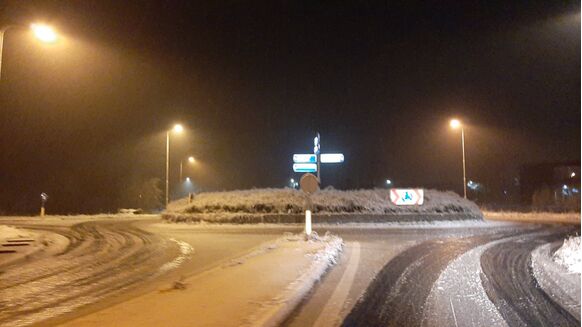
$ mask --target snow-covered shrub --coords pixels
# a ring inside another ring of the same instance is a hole
[[[183,213],[236,213],[259,214],[297,214],[302,213],[306,206],[311,205],[313,212],[321,214],[346,213],[355,214],[425,213],[467,213],[480,215],[479,209],[473,202],[466,200],[452,192],[444,192],[433,190],[425,190],[424,194],[425,198],[424,204],[420,206],[394,206],[389,199],[391,192],[387,189],[359,190],[351,190],[345,191],[328,188],[319,191],[309,196],[302,191],[286,188],[284,189],[257,189],[222,192],[210,192],[197,194],[190,204],[185,198],[171,203],[167,211]]]

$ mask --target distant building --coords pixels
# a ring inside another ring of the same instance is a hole
[[[579,198],[580,194],[580,161],[570,161],[566,162],[558,162],[548,163],[528,164],[521,166],[519,173],[520,199],[522,204],[532,204],[532,200],[536,192],[547,192],[553,199],[553,203],[572,198]]]

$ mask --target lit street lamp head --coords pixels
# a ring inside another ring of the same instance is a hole
[[[52,43],[56,42],[58,38],[57,34],[52,27],[49,26],[44,24],[38,24],[34,23],[30,26],[36,38],[45,43]]]
[[[182,133],[184,129],[182,125],[181,124],[177,124],[173,127],[173,131],[176,133]]]
[[[454,129],[456,129],[460,127],[461,127],[461,122],[457,119],[452,119],[450,122],[450,127]]]

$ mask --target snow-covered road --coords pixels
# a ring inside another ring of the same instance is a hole
[[[542,243],[563,238],[576,228],[527,225],[506,227],[451,229],[394,228],[350,230],[342,229],[334,231],[346,241],[346,250],[341,262],[330,272],[314,290],[311,296],[286,322],[286,326],[308,326],[317,322],[318,326],[506,326],[542,325],[554,322],[564,326],[579,325],[579,321],[565,310],[559,310],[536,283],[531,270],[530,252]],[[344,275],[354,273],[352,255],[357,255],[360,264],[350,282],[349,291],[345,291]],[[327,303],[334,303],[339,317],[322,322]],[[339,303],[333,298],[339,288],[350,295]]]
[[[68,245],[59,253],[10,268],[3,271],[0,281],[0,326],[24,326],[58,316],[99,300],[111,294],[120,292],[137,283],[159,274],[159,269],[175,256],[171,248],[176,246],[164,239],[134,227],[131,222],[100,221],[102,222],[87,222],[75,225],[69,228],[61,226],[37,225],[27,226],[31,229],[48,230],[61,234],[69,240]]]
[[[553,292],[550,298],[537,282],[538,275],[532,274],[531,252],[546,242],[562,239],[574,232],[575,228],[565,227],[477,222],[459,222],[450,224],[321,225],[315,225],[314,229],[322,235],[328,230],[344,239],[344,251],[338,262],[308,294],[283,322],[284,326],[387,326],[435,326],[452,325],[463,326],[480,325],[501,326],[542,325],[557,322],[563,325],[579,325],[579,318],[556,306]],[[226,272],[220,267],[230,267],[258,246],[278,238],[285,232],[301,232],[302,225],[212,225],[164,224],[156,219],[119,219],[111,217],[107,219],[77,221],[73,223],[21,222],[20,226],[33,230],[56,233],[69,240],[59,251],[4,270],[0,276],[0,326],[22,326],[36,323],[55,325],[155,290],[163,283],[166,289],[176,281],[189,280],[212,270]],[[280,293],[280,289],[264,289],[265,294]],[[286,271],[294,271],[290,265]]]

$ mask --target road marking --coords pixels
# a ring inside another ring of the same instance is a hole
[[[354,280],[359,265],[360,253],[360,242],[353,242],[351,249],[351,255],[341,279],[332,295],[325,305],[321,313],[315,322],[313,326],[317,327],[330,326],[336,326],[338,323],[339,315],[344,306],[346,300]]]
[[[455,326],[458,327],[458,324],[454,308],[452,301],[452,300],[449,296],[449,300],[453,315],[455,323]]]

